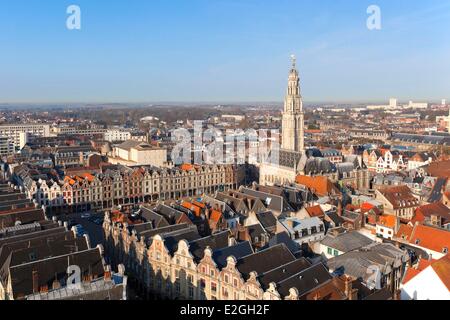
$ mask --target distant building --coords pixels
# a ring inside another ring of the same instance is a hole
[[[382,203],[384,208],[384,213],[390,215],[403,219],[410,220],[413,218],[415,210],[420,204],[419,200],[413,195],[409,187],[405,186],[392,186],[390,187],[386,187],[375,191],[376,199]]]
[[[10,155],[14,153],[14,147],[9,138],[7,137],[0,137],[0,156],[3,157]]]
[[[141,165],[150,165],[158,167],[162,167],[167,166],[167,149],[154,147],[147,143],[133,140],[129,140],[113,148],[113,152],[111,157],[109,157],[109,162],[113,164],[119,164],[136,166]]]
[[[0,125],[0,136],[4,137],[8,137],[17,151],[23,143],[24,135],[22,134],[26,133],[34,136],[43,137],[50,137],[50,125],[42,124],[10,124],[6,125]]]
[[[126,141],[131,139],[131,133],[132,132],[121,129],[109,129],[104,133],[104,137],[105,141],[111,142]]]

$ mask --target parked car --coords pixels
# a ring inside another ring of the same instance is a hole
[[[86,219],[90,218],[91,217],[91,213],[82,213],[81,216],[81,218]]]

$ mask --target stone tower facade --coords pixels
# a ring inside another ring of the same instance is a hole
[[[304,117],[302,99],[300,91],[300,84],[299,75],[296,66],[296,60],[295,56],[292,56],[292,67],[289,74],[288,85],[284,106],[284,111],[282,117],[282,149],[299,152],[304,152]]]

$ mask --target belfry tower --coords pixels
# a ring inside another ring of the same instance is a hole
[[[284,111],[282,115],[282,149],[300,152],[304,152],[304,117],[302,99],[300,91],[299,76],[296,66],[296,59],[294,55],[292,55],[292,67],[289,74],[287,93],[284,105]]]

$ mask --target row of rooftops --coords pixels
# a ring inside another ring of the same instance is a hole
[[[14,176],[18,178],[23,185],[30,189],[32,183],[37,183],[38,185],[44,180],[50,188],[55,182],[61,186],[67,181],[71,184],[82,183],[86,180],[92,182],[96,177],[100,180],[108,178],[112,179],[121,178],[125,175],[139,174],[143,176],[157,174],[159,177],[165,175],[172,176],[194,175],[203,172],[207,172],[211,170],[224,170],[230,166],[213,165],[191,166],[185,165],[168,168],[163,168],[151,166],[142,166],[132,167],[119,164],[115,165],[107,163],[101,163],[99,169],[86,167],[83,172],[82,168],[75,170],[77,174],[70,174],[75,169],[71,168],[67,169],[66,175],[61,171],[51,168],[47,168],[26,163],[24,163],[14,168]]]
[[[142,241],[141,237],[145,237],[144,241],[149,247],[155,240],[162,240],[169,253],[173,256],[177,250],[180,242],[185,240],[194,259],[197,264],[210,252],[215,263],[220,270],[226,267],[229,263],[233,263],[246,281],[254,275],[265,290],[274,284],[278,292],[284,297],[289,296],[293,289],[301,296],[325,286],[332,292],[334,299],[347,299],[346,293],[342,290],[344,282],[343,277],[331,275],[327,267],[333,270],[336,264],[344,265],[351,262],[353,256],[347,256],[350,262],[344,257],[342,261],[331,262],[330,266],[319,263],[315,263],[301,256],[301,252],[297,246],[291,247],[292,241],[286,233],[280,233],[273,236],[267,245],[256,250],[250,241],[236,241],[231,230],[223,230],[206,237],[201,236],[193,225],[183,224],[167,225],[155,228],[153,223],[147,222],[140,224],[128,226],[128,231],[135,234]],[[358,251],[352,255],[361,256],[359,269],[367,262],[378,263],[382,264],[380,259],[390,262],[407,259],[403,251],[391,245],[385,244],[377,244],[356,232],[343,233],[343,237],[336,238],[330,233],[322,243],[335,247],[344,252]],[[262,213],[263,219],[276,220],[273,215],[266,215]],[[369,290],[366,296],[374,292]],[[268,225],[272,225],[272,221],[268,221]],[[307,297],[312,299],[313,295]]]
[[[0,298],[5,299],[28,299],[37,300],[60,299],[88,299],[95,296],[101,299],[112,299],[116,300],[126,298],[126,277],[122,274],[113,274],[104,261],[102,247],[91,248],[88,236],[77,237],[75,232],[67,229],[67,225],[55,219],[48,220],[42,209],[33,206],[33,208],[24,207],[0,210],[0,283],[6,296]],[[23,200],[23,194],[19,192],[6,183],[1,183],[0,188],[0,207],[8,208],[10,202],[17,198]],[[69,266],[76,266],[81,270],[79,288],[75,291],[69,287],[67,282],[69,274],[67,270]]]
[[[255,275],[265,291],[272,283],[276,284],[277,291],[284,296],[289,296],[291,289],[295,288],[300,296],[310,291],[329,283],[333,278],[322,264],[314,265],[305,258],[297,258],[291,250],[283,243],[276,243],[256,252],[249,241],[237,242],[230,242],[230,230],[225,230],[206,237],[201,237],[193,226],[184,225],[175,225],[154,229],[141,235],[152,236],[150,243],[156,239],[161,239],[172,256],[175,252],[180,241],[186,241],[195,262],[198,263],[204,258],[207,251],[211,252],[212,258],[219,269],[225,268],[229,263],[233,263],[242,275],[245,281]],[[333,286],[332,291],[337,291],[340,299],[344,299],[346,295]]]

